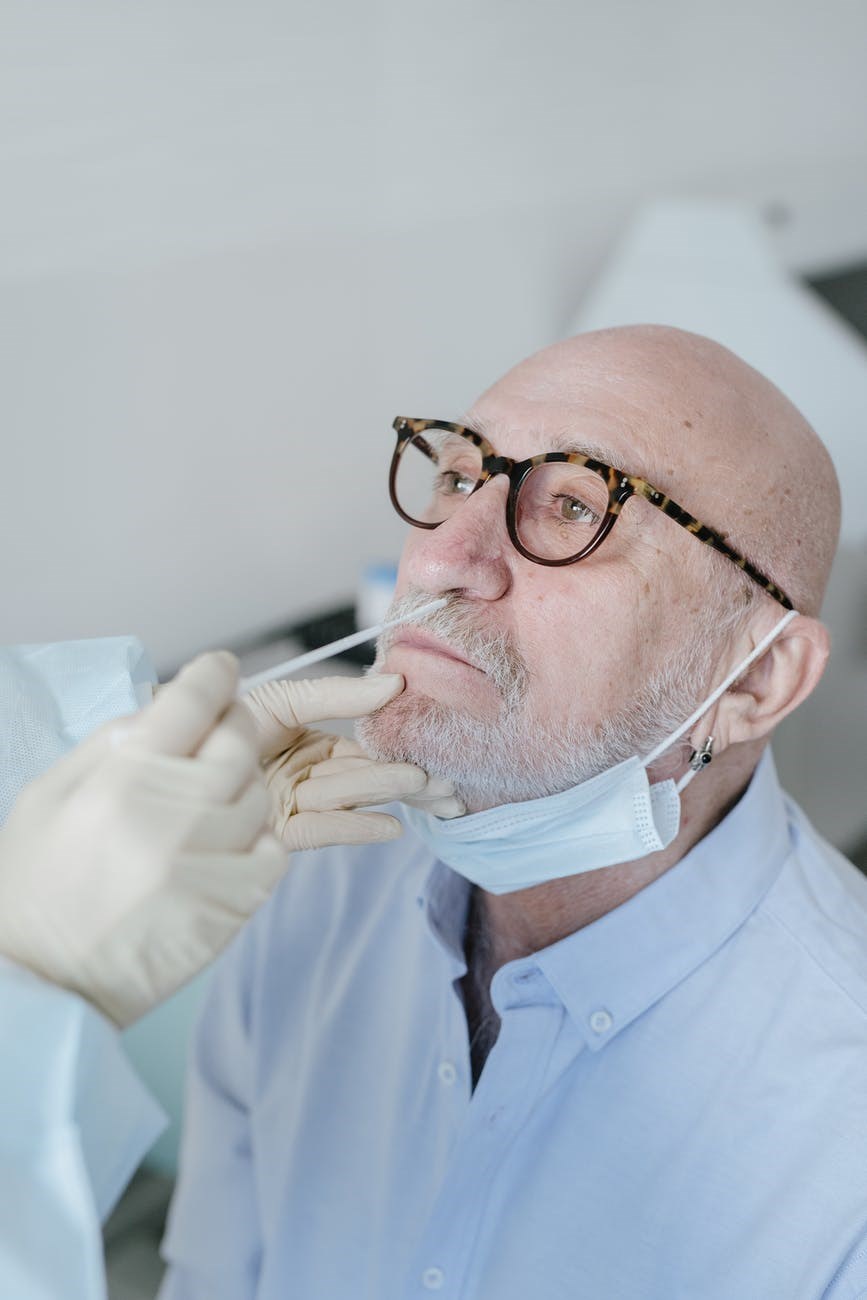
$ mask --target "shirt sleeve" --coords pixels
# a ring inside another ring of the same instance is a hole
[[[0,1038],[3,1054],[0,1090],[0,1293],[21,1300],[43,1300],[62,1295],[67,1300],[96,1300],[106,1294],[100,1227],[141,1159],[166,1123],[162,1112],[138,1080],[124,1054],[116,1028],[81,1000],[0,958]]]
[[[248,957],[252,925],[230,946],[215,969],[194,1035],[186,1092],[179,1181],[171,1207],[162,1251],[169,1267],[158,1300],[247,1300],[255,1295],[261,1259],[260,1230],[251,1137],[252,1071],[250,1043]]]

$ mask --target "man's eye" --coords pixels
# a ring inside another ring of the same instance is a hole
[[[551,497],[559,517],[570,523],[589,524],[596,524],[599,520],[599,515],[582,501],[577,498],[562,494]]]
[[[452,470],[441,471],[437,476],[435,485],[437,491],[446,495],[469,495],[475,485],[475,480]]]

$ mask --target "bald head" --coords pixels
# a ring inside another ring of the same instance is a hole
[[[494,434],[491,418],[500,408],[532,426],[534,408],[556,407],[577,438],[609,450],[618,468],[644,476],[712,528],[725,534],[731,545],[787,592],[798,610],[815,616],[819,611],[839,534],[840,492],[832,462],[819,437],[792,403],[767,379],[727,349],[707,338],[668,327],[647,325],[621,327],[577,336],[546,348],[515,367],[479,400],[480,422]]]

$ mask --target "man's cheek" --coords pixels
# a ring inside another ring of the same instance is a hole
[[[415,553],[418,548],[419,543],[426,541],[425,537],[418,537],[418,529],[411,529],[405,541],[399,562],[394,595],[395,600],[404,597],[413,586],[411,575],[416,565]]]

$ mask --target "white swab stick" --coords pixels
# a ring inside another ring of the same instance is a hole
[[[248,693],[256,687],[272,680],[285,677],[292,673],[339,654],[349,649],[376,638],[383,632],[406,623],[417,621],[424,616],[443,607],[447,602],[447,598],[441,597],[418,608],[411,613],[357,632],[240,680],[238,688],[238,696]]]

